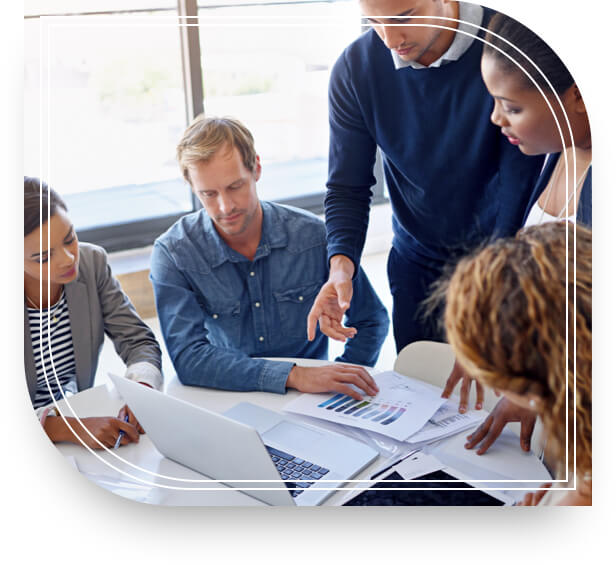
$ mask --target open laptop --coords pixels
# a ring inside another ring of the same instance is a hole
[[[339,486],[370,464],[379,455],[376,451],[360,442],[330,431],[290,421],[276,412],[245,402],[236,405],[222,415],[118,376],[109,374],[110,378],[159,452],[170,459],[271,505],[294,505],[307,506],[320,504]],[[268,479],[273,482],[255,482]]]

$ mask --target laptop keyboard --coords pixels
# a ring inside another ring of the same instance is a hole
[[[306,489],[312,486],[316,480],[323,478],[330,470],[316,464],[271,447],[265,446],[270,455],[277,469],[289,490],[292,497],[296,497]]]

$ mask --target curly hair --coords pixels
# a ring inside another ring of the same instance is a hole
[[[532,393],[542,398],[538,408],[549,441],[563,465],[566,453],[570,462],[576,456],[577,474],[583,476],[591,472],[591,433],[592,411],[591,383],[592,363],[592,235],[589,229],[566,222],[553,222],[522,229],[516,237],[496,241],[459,262],[445,289],[445,328],[456,357],[468,373],[489,387],[524,395]],[[577,429],[574,442],[574,417]]]

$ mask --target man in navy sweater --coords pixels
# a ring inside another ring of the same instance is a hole
[[[525,213],[534,197],[533,189],[544,159],[523,156],[490,121],[493,101],[481,79],[480,64],[483,42],[474,38],[481,37],[493,12],[474,4],[444,0],[360,0],[361,10],[372,28],[347,47],[333,67],[329,89],[330,148],[328,189],[325,204],[330,275],[316,299],[308,319],[309,340],[315,335],[317,320],[325,334],[342,341],[352,337],[353,329],[342,326],[342,313],[348,308],[352,295],[352,280],[358,270],[368,223],[376,148],[382,151],[384,172],[392,207],[394,237],[387,267],[393,301],[393,325],[397,351],[417,340],[444,340],[438,322],[439,312],[425,318],[423,303],[430,293],[430,285],[440,277],[444,268],[481,242],[496,237],[512,235],[523,225]],[[471,382],[456,365],[444,394],[448,396],[462,376],[460,411],[466,411]],[[483,405],[483,390],[477,385],[477,409]],[[529,438],[522,438],[523,449],[529,447]]]

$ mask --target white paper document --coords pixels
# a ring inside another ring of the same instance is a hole
[[[416,443],[436,440],[445,438],[481,423],[488,416],[488,412],[481,410],[470,410],[463,414],[459,414],[459,402],[457,398],[449,400],[439,408],[437,412],[433,415],[421,430],[406,439],[411,443]]]
[[[430,455],[420,452],[418,452],[407,458],[392,468],[392,472],[395,471],[405,480],[409,480],[441,470],[446,466],[443,463],[434,457]]]
[[[283,410],[290,412],[305,415],[375,432],[402,441],[421,429],[445,401],[431,386],[389,371],[374,376],[380,392],[374,397],[366,397],[358,401],[343,393],[304,394],[290,402]]]
[[[465,449],[464,444],[464,438],[452,438],[435,446],[429,453],[449,467],[457,470],[457,476],[480,488],[497,488],[504,490],[515,488],[530,489],[538,488],[542,483],[551,480],[549,473],[541,461],[532,453],[528,453],[521,450],[519,437],[508,429],[504,430],[487,452],[479,457],[474,450]]]

